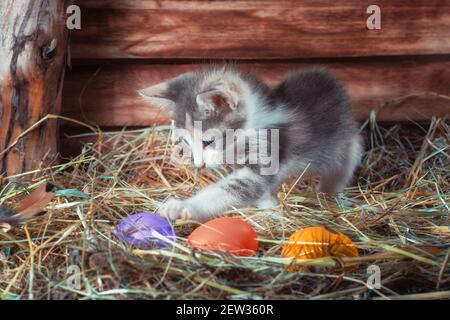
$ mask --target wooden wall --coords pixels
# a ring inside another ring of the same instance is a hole
[[[78,2],[82,10],[82,30],[72,32],[71,50],[73,67],[67,76],[64,90],[63,115],[109,127],[128,126],[145,126],[166,121],[166,115],[158,109],[144,104],[137,95],[136,90],[196,67],[201,63],[233,61],[258,74],[271,84],[276,83],[290,70],[307,66],[327,65],[345,80],[352,96],[356,113],[361,120],[367,118],[371,109],[392,100],[380,114],[380,119],[388,121],[429,119],[433,115],[442,116],[450,113],[450,25],[450,0],[379,0],[375,2],[381,8],[382,30],[370,30],[366,29],[367,7],[375,1],[353,0],[281,0],[209,1],[83,0]]]

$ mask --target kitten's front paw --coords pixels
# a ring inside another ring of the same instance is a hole
[[[179,200],[174,198],[170,198],[167,202],[165,202],[160,210],[161,215],[162,215],[171,220],[181,219],[184,220],[189,220],[192,218],[192,214],[185,201]]]

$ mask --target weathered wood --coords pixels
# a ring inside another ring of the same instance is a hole
[[[373,108],[393,99],[409,96],[383,108],[377,119],[383,121],[427,120],[434,116],[443,116],[450,113],[450,99],[432,94],[423,94],[427,92],[450,96],[450,60],[439,59],[441,61],[367,62],[330,63],[325,65],[339,75],[345,82],[353,99],[355,112],[360,120],[366,119]],[[164,110],[150,106],[139,97],[136,91],[198,66],[194,65],[160,65],[138,64],[123,64],[119,65],[105,65],[101,68],[94,66],[75,67],[67,76],[63,102],[63,115],[90,122],[103,126],[147,126],[167,121],[167,116]],[[314,65],[310,64],[259,63],[240,65],[245,69],[252,71],[272,85],[281,80],[288,72],[298,68]]]
[[[201,58],[208,59],[219,58],[252,59],[361,56],[444,54],[450,53],[450,0],[380,0],[375,2],[381,9],[381,30],[368,30],[366,26],[367,15],[366,8],[374,2],[355,0],[289,0],[285,0],[191,1],[83,0],[77,2],[82,8],[82,31],[74,33],[72,50],[74,58]]]
[[[3,0],[0,4],[0,115],[1,122],[0,133],[0,173],[9,175],[37,168],[53,160],[57,152],[57,125],[55,121],[46,122],[13,144],[18,137],[28,128],[49,113],[54,114],[60,112],[62,86],[66,61],[68,31],[65,25],[65,1],[25,0]]]

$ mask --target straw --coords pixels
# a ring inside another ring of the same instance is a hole
[[[450,123],[448,119],[434,119],[428,124],[402,124],[380,125],[374,113],[361,129],[366,138],[366,151],[352,187],[338,197],[314,193],[315,179],[304,181],[301,174],[284,184],[279,194],[282,205],[270,210],[250,208],[229,211],[225,214],[240,216],[256,227],[261,247],[256,257],[238,257],[225,254],[194,251],[186,245],[186,237],[199,225],[191,221],[175,221],[174,226],[177,236],[176,245],[166,249],[138,250],[119,242],[112,234],[113,229],[124,217],[139,211],[156,211],[168,196],[186,198],[227,174],[226,169],[197,171],[188,165],[174,164],[169,160],[173,144],[169,125],[128,131],[105,132],[92,128],[93,132],[70,137],[88,139],[81,154],[64,163],[4,178],[0,190],[0,204],[14,206],[22,197],[46,180],[56,186],[57,192],[46,213],[30,221],[24,226],[0,229],[0,296],[5,299],[222,299],[374,299],[436,299],[449,298],[450,282],[449,258],[450,246]],[[344,233],[354,241],[361,257],[336,259],[332,257],[310,260],[295,260],[280,258],[281,249],[289,236],[298,229],[310,226],[322,226]],[[367,283],[370,264],[380,268],[381,288],[371,288]],[[70,265],[79,270],[79,287],[73,287]],[[288,272],[293,264],[307,266],[295,272]]]

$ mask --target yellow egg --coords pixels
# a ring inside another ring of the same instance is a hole
[[[312,259],[332,256],[333,257],[358,257],[359,255],[358,250],[352,240],[342,233],[329,230],[324,227],[310,227],[298,230],[290,236],[287,242],[283,247],[281,255],[286,258],[305,259]]]

